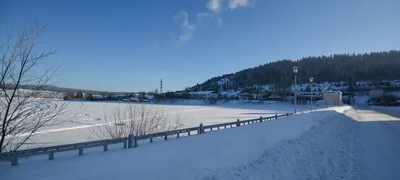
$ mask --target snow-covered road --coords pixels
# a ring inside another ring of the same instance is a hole
[[[366,107],[361,106],[355,108],[359,116],[358,122],[355,130],[356,134],[355,143],[355,147],[357,147],[356,160],[356,167],[360,172],[358,179],[400,179],[400,123],[400,119],[391,115],[400,113],[400,107]]]

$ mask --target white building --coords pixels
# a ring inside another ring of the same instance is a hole
[[[325,91],[324,93],[323,91],[324,104],[328,106],[337,106],[342,104],[342,92],[338,91]]]

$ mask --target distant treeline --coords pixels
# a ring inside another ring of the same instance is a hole
[[[298,83],[303,83],[308,82],[308,78],[312,76],[315,78],[315,82],[327,82],[374,81],[400,79],[400,51],[396,50],[385,52],[376,52],[360,54],[340,54],[328,56],[310,57],[306,57],[299,60],[283,60],[272,62],[256,67],[243,70],[232,74],[228,74],[212,78],[201,84],[194,86],[196,88],[201,87],[202,90],[213,90],[219,87],[216,82],[223,78],[229,78],[233,83],[228,86],[228,88],[236,89],[254,85],[261,85],[272,84],[278,87],[289,87],[293,82],[293,75],[292,66],[299,66],[298,79]]]

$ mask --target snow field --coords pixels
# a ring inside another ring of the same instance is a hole
[[[356,174],[353,169],[354,159],[353,137],[354,127],[357,122],[345,115],[354,112],[350,107],[339,107],[313,113],[307,113],[276,120],[224,130],[210,132],[200,135],[160,142],[127,150],[116,150],[104,153],[88,153],[83,156],[77,156],[59,159],[53,161],[43,160],[22,163],[17,167],[12,167],[8,164],[0,166],[0,170],[6,179],[22,179],[27,176],[36,179],[107,179],[113,178],[120,179],[132,178],[139,179],[353,179]]]
[[[51,161],[47,160],[47,156],[39,156],[20,160],[20,166],[12,167],[9,162],[0,164],[0,179],[15,180],[30,178],[35,179],[147,179],[331,179],[352,179],[356,180],[371,179],[400,179],[400,162],[398,137],[400,137],[400,107],[370,107],[366,106],[361,101],[354,108],[346,106],[327,108],[320,111],[300,114],[286,118],[260,123],[253,124],[225,130],[215,131],[189,137],[171,138],[166,141],[157,138],[152,145],[148,140],[139,141],[139,147],[126,150],[122,148],[122,144],[111,145],[108,152],[102,152],[102,147],[85,149],[84,156],[79,156],[77,151],[59,153],[55,154],[55,160]],[[262,105],[248,104],[233,104],[203,105],[195,101],[177,103],[173,105],[164,104],[160,105],[149,104],[145,106],[165,108],[167,114],[180,113],[184,115],[185,125],[192,124],[196,126],[201,122],[208,124],[234,121],[239,118],[244,120],[261,116],[270,116],[276,113],[292,112],[292,106],[288,104],[266,104]],[[122,104],[118,103],[87,103],[75,102],[68,105],[71,112],[79,114],[83,117],[89,116],[93,119],[77,118],[65,126],[50,128],[55,132],[45,132],[37,135],[38,141],[44,141],[52,135],[61,135],[48,144],[61,143],[69,143],[84,140],[88,128],[82,126],[95,126],[97,121],[93,118],[107,110]],[[301,106],[300,110],[306,110],[308,106]]]
[[[49,127],[40,129],[31,140],[34,143],[22,147],[23,149],[28,148],[33,148],[39,146],[48,146],[89,141],[94,138],[90,130],[97,126],[109,125],[112,124],[111,117],[116,110],[120,109],[123,111],[126,107],[131,105],[136,106],[142,106],[159,114],[164,114],[164,116],[172,122],[179,117],[181,128],[190,127],[195,127],[202,123],[205,125],[236,121],[237,119],[244,120],[257,118],[261,116],[266,117],[273,116],[277,113],[289,113],[293,112],[293,105],[286,103],[277,103],[265,102],[265,104],[243,104],[239,101],[225,102],[215,105],[205,105],[203,101],[195,100],[184,100],[169,104],[133,104],[113,102],[101,102],[73,101],[69,102],[61,101],[54,101],[57,107],[66,102],[67,106],[61,115],[54,120],[56,123]],[[299,110],[308,110],[309,106],[298,106]],[[104,121],[105,118],[109,119],[109,122]]]

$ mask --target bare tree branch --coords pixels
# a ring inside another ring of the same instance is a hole
[[[105,117],[101,126],[94,126],[91,130],[92,138],[97,139],[112,139],[117,138],[126,137],[132,132],[135,136],[139,136],[159,132],[166,131],[175,130],[182,126],[180,116],[175,117],[174,120],[170,120],[170,118],[159,109],[150,109],[144,105],[130,104],[125,109],[121,109],[121,107],[115,108],[110,118]]]
[[[58,66],[53,66],[47,69],[38,70],[37,68],[48,57],[55,54],[55,50],[44,51],[38,50],[39,40],[44,33],[48,25],[42,25],[35,23],[17,35],[16,39],[12,38],[11,34],[8,35],[8,45],[0,45],[0,63],[1,67],[0,78],[0,91],[5,98],[0,97],[0,122],[0,153],[8,150],[13,151],[18,149],[26,143],[30,144],[29,140],[34,136],[36,132],[45,128],[57,122],[56,117],[62,113],[66,105],[65,103],[57,103],[47,99],[35,98],[36,94],[40,92],[55,76],[58,70]],[[29,91],[21,90],[21,85],[35,85],[35,88]]]

